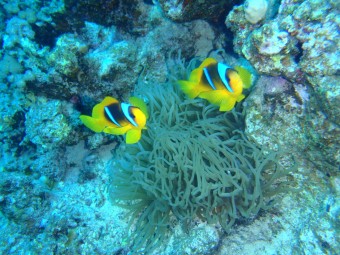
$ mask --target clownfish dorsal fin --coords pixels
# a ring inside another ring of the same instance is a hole
[[[108,96],[104,98],[104,100],[100,103],[94,106],[93,110],[92,111],[92,117],[95,118],[104,118],[104,108],[109,105],[112,104],[118,103],[118,100],[114,98]]]
[[[234,68],[238,73],[241,79],[243,84],[243,88],[247,89],[251,87],[252,83],[252,74],[246,69],[240,66],[235,66]]]
[[[217,61],[213,58],[206,58],[201,64],[199,67],[200,68],[204,69],[203,68],[208,66],[212,64],[217,64]]]
[[[148,111],[147,107],[145,103],[142,99],[135,97],[130,97],[129,100],[130,104],[133,106],[137,107],[143,112],[146,117],[147,120],[149,117]]]
[[[193,70],[190,74],[189,81],[192,83],[199,83],[204,72],[204,68],[212,64],[216,64],[218,62],[214,59],[212,58],[208,58],[204,60],[199,67]],[[192,98],[198,96],[196,95],[197,96],[192,96]]]

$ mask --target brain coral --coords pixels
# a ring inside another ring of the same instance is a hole
[[[131,236],[133,251],[143,248],[149,249],[156,244],[163,238],[170,224],[170,218],[174,216],[186,226],[197,217],[209,223],[219,223],[227,232],[237,219],[250,217],[255,215],[262,209],[266,209],[273,195],[281,189],[277,189],[277,179],[287,173],[287,169],[282,168],[277,161],[278,153],[273,152],[265,156],[261,149],[247,139],[243,132],[244,119],[242,114],[235,111],[221,114],[215,106],[205,106],[201,100],[187,100],[172,86],[164,87],[160,85],[143,90],[149,102],[150,118],[148,122],[148,128],[144,133],[140,142],[134,145],[121,145],[110,166],[110,196],[115,203],[131,210],[131,223],[136,227]]]

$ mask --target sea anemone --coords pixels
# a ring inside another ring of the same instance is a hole
[[[113,202],[130,210],[130,222],[133,227],[131,238],[131,246],[133,251],[149,251],[165,237],[170,225],[170,219],[176,217],[185,227],[198,217],[202,220],[211,223],[218,223],[228,232],[236,220],[256,216],[261,209],[267,209],[274,196],[280,192],[279,188],[284,182],[278,181],[282,176],[286,175],[288,170],[282,167],[278,162],[279,152],[275,152],[265,155],[259,146],[248,140],[244,133],[244,115],[240,112],[241,104],[230,112],[222,113],[213,105],[207,105],[200,99],[188,100],[175,86],[165,86],[157,85],[147,88],[143,88],[143,92],[149,103],[150,118],[147,127],[139,143],[132,145],[120,145],[109,167],[110,177],[110,195]]]

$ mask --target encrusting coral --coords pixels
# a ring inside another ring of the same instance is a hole
[[[170,219],[174,216],[186,226],[197,217],[209,223],[219,223],[226,232],[238,219],[253,217],[262,209],[267,209],[274,195],[280,193],[282,187],[278,179],[286,174],[288,170],[278,163],[279,152],[272,152],[265,155],[259,147],[247,139],[243,132],[244,124],[244,116],[235,110],[222,114],[215,106],[207,105],[200,99],[186,100],[183,94],[171,84],[165,87],[160,85],[147,88],[143,87],[144,95],[149,103],[150,118],[148,122],[148,128],[143,135],[139,143],[132,145],[121,145],[109,168],[111,178],[110,183],[110,197],[116,204],[130,209],[131,223],[135,228],[131,236],[133,250],[148,250],[153,248],[165,235],[170,224]]]

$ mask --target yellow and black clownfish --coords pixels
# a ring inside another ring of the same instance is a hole
[[[199,97],[207,100],[212,104],[219,106],[219,111],[228,111],[232,110],[237,102],[239,102],[245,98],[245,94],[242,94],[244,88],[250,88],[252,81],[251,73],[247,70],[239,66],[232,68],[229,66],[218,62],[212,58],[206,58],[199,67],[193,70],[190,75],[189,80],[179,80],[178,83],[182,91],[191,98]]]
[[[141,137],[141,133],[142,129],[146,129],[146,121],[148,117],[148,113],[147,108],[143,100],[135,97],[131,97],[128,104],[124,102],[120,103],[117,99],[110,97],[105,97],[103,101],[99,104],[95,105],[92,111],[92,116],[81,115],[80,118],[84,125],[90,129],[95,132],[104,132],[110,134],[117,135],[121,135],[126,134],[126,143],[129,144],[137,143]]]

